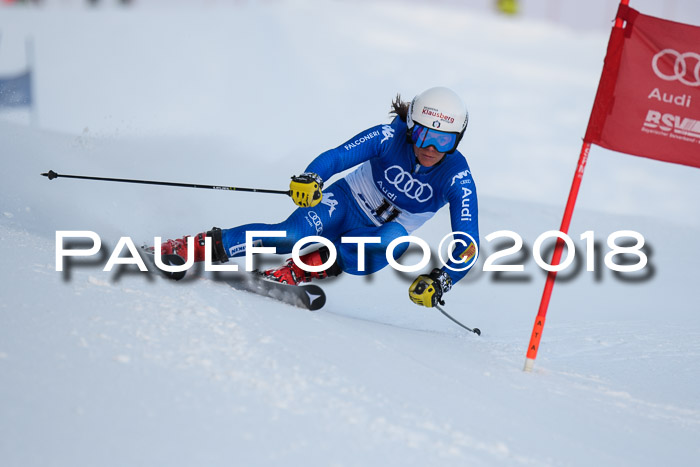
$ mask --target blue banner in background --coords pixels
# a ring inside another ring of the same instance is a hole
[[[26,72],[18,76],[9,78],[0,77],[0,108],[5,107],[19,107],[32,105],[31,80],[31,70],[27,70]]]

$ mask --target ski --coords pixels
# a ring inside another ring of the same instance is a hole
[[[284,284],[265,279],[256,274],[243,274],[239,277],[225,280],[226,283],[235,289],[253,293],[280,301],[295,306],[313,311],[321,309],[325,305],[326,299],[324,291],[318,286],[310,284],[301,286]]]
[[[237,290],[253,293],[295,306],[313,311],[321,309],[325,305],[326,295],[320,287],[311,284],[300,286],[284,284],[265,279],[258,273],[242,273],[222,281]],[[185,264],[184,259],[177,255],[162,255],[163,264],[176,266]],[[153,247],[142,246],[141,250],[155,268]],[[159,272],[170,279],[179,280],[185,277],[186,272],[171,273],[158,269]]]

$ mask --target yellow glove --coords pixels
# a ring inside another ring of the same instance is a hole
[[[292,181],[290,183],[290,194],[295,204],[301,207],[313,207],[320,203],[322,199],[323,180],[316,173],[305,173],[300,175],[291,177]]]
[[[445,292],[449,291],[452,285],[452,281],[449,275],[436,267],[429,275],[421,275],[416,278],[409,288],[409,298],[416,304],[427,307],[433,307],[439,304],[445,304],[442,300],[442,296]]]

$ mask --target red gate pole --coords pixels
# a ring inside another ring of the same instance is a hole
[[[533,328],[526,356],[524,371],[530,372],[533,369],[535,360],[539,347],[548,308],[553,288],[556,278],[557,271],[549,271],[547,277],[540,304]],[[581,150],[575,175],[571,186],[560,229],[562,233],[567,234],[570,224],[584,171],[590,150],[591,143],[584,140]],[[559,265],[565,243],[561,238],[557,238],[556,244],[551,263],[554,266]],[[614,28],[623,28],[623,20],[617,16]],[[629,0],[621,0],[620,5],[629,5]]]
[[[527,351],[524,371],[531,371],[536,357],[554,284],[556,279],[557,271],[550,271],[547,276],[546,282]],[[584,141],[582,147],[579,158],[577,167],[568,198],[560,229],[562,233],[567,234],[570,224],[583,175],[591,146],[590,142]],[[565,243],[561,238],[557,238],[555,249],[553,255],[551,264],[555,266],[559,264]]]

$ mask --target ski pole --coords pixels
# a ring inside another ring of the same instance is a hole
[[[480,336],[481,332],[479,328],[476,328],[472,329],[464,325],[445,312],[440,305],[435,305],[435,309],[436,308],[444,315],[455,323],[463,328]]]
[[[50,169],[47,173],[40,174],[46,177],[50,180],[57,178],[67,178],[89,180],[106,181],[130,183],[158,185],[165,186],[183,187],[209,189],[231,191],[254,192],[262,193],[281,194],[291,196],[290,191],[262,189],[254,188],[245,188],[228,186],[208,185],[169,182],[146,180],[124,179],[116,178],[98,177],[74,175],[59,174]]]

